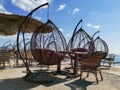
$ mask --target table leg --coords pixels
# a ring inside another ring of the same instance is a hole
[[[77,55],[75,55],[74,64],[74,69],[73,73],[76,75],[78,74],[78,68],[77,70],[78,64]]]
[[[61,62],[62,61],[58,62],[57,66],[57,70],[58,72],[61,71]]]

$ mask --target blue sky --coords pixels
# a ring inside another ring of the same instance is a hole
[[[100,37],[105,40],[109,47],[109,52],[112,53],[120,54],[120,9],[120,0],[0,0],[0,13],[14,14],[23,15],[27,15],[31,10],[40,5],[49,1],[50,6],[49,9],[49,17],[57,26],[61,30],[65,37],[67,41],[68,41],[71,36],[76,25],[80,19],[84,19],[83,20],[82,26],[85,31],[91,35],[92,35],[97,31],[99,30],[100,32]],[[33,17],[44,22],[48,21],[47,20],[47,7],[45,7],[34,13]],[[10,40],[15,41],[16,35],[12,36],[8,36],[6,37],[4,36],[0,36],[0,45],[2,45],[5,41]]]

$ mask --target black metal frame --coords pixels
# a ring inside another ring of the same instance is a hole
[[[34,52],[33,54],[32,50],[36,48],[42,49],[45,49],[46,48],[51,50],[57,53],[62,52],[62,54],[60,55],[64,56],[66,51],[67,51],[67,44],[65,39],[63,35],[59,29],[57,27],[52,21],[48,19],[49,20],[45,23],[37,27],[36,28],[36,29],[32,35],[31,40],[29,43],[30,43],[30,46],[31,52],[35,60],[36,58],[34,56]],[[33,13],[40,8],[46,5],[49,6],[49,4],[47,3],[44,4],[39,6],[30,12],[25,18],[21,24],[21,25],[18,30],[17,39],[17,49],[20,56],[20,57],[25,65],[26,67],[27,76],[34,76],[34,75],[30,69],[29,68],[29,64],[27,62],[28,58],[27,53],[26,38],[25,34],[28,27],[28,25],[31,19]],[[20,35],[22,35],[22,40],[23,52],[21,52],[20,45]],[[41,59],[40,56],[42,55],[38,55],[38,58]],[[49,63],[46,65],[50,65]],[[37,60],[36,60],[36,61],[40,62]],[[57,63],[56,61],[55,65]],[[42,63],[45,64],[47,63]],[[39,52],[38,54],[40,54]],[[43,60],[42,62],[44,62]],[[46,31],[47,30],[49,31]]]
[[[26,67],[27,75],[30,75],[28,74],[32,75],[33,75],[33,74],[29,68],[29,66],[27,62],[24,60],[27,60],[27,55],[26,46],[26,42],[25,33],[28,27],[28,25],[33,13],[40,8],[49,4],[47,3],[44,4],[39,6],[31,11],[25,18],[21,24],[18,30],[17,39],[17,50],[19,54],[19,55]],[[20,47],[19,43],[20,45],[20,35],[22,32],[23,46],[23,51],[24,53],[25,54],[21,53]]]

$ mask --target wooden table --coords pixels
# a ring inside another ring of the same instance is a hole
[[[89,53],[87,52],[61,52],[59,53],[64,53],[73,55],[75,57],[74,61],[73,74],[76,75],[78,74],[78,59],[79,55],[85,55]],[[58,62],[57,67],[57,71],[61,71],[61,62]]]
[[[78,59],[79,55],[85,55],[89,53],[87,52],[74,52],[75,57],[74,61],[74,65],[73,72],[76,76],[78,73]]]

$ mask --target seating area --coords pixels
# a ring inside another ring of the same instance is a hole
[[[17,51],[25,66],[27,71],[26,76],[27,80],[31,80],[32,79],[28,77],[32,77],[33,82],[34,77],[38,74],[34,74],[30,68],[28,61],[29,60],[33,59],[33,60],[41,65],[46,65],[48,66],[53,65],[57,65],[57,71],[58,73],[62,71],[61,68],[61,61],[64,60],[65,55],[67,54],[70,56],[71,62],[71,67],[73,71],[72,74],[76,76],[80,76],[80,80],[83,72],[88,72],[88,75],[91,71],[94,75],[95,74],[96,81],[98,84],[97,72],[99,72],[101,76],[101,80],[103,80],[100,65],[101,60],[105,58],[107,56],[109,49],[108,51],[108,47],[105,41],[98,36],[99,37],[95,38],[94,37],[98,32],[93,34],[93,36],[91,36],[84,30],[82,26],[79,28],[78,28],[81,24],[83,20],[81,19],[78,23],[73,31],[73,34],[67,44],[67,42],[64,36],[57,26],[49,19],[48,19],[46,23],[42,23],[44,24],[38,26],[31,35],[31,37],[28,44],[26,35],[26,30],[30,28],[28,27],[30,23],[29,19],[31,19],[31,17],[34,11],[38,10],[37,9],[46,5],[48,5],[48,3],[45,4],[40,6],[36,8],[28,14],[23,22],[19,28],[18,32],[17,41]],[[80,68],[80,74],[78,71]],[[22,40],[22,44],[21,42]]]
[[[25,32],[27,28],[24,28],[25,25],[27,26],[30,23],[25,23],[23,22],[20,28],[18,33],[23,34],[24,37],[22,37],[23,42],[23,50],[22,50],[24,54],[22,55],[20,55],[25,64],[26,67],[28,71],[27,72],[27,76],[31,74],[32,72],[29,67],[28,63],[24,60],[28,60],[31,53],[35,61],[39,63],[39,65],[45,65],[49,66],[53,65],[57,65],[57,72],[61,72],[61,62],[64,58],[67,53],[70,57],[71,61],[71,67],[73,71],[73,75],[80,76],[80,78],[81,78],[82,74],[82,72],[86,71],[88,72],[92,72],[94,73],[96,78],[96,81],[98,84],[97,71],[99,71],[101,78],[102,79],[101,69],[99,68],[101,60],[105,58],[107,56],[109,49],[108,51],[108,47],[105,41],[98,36],[99,37],[94,38],[97,33],[99,33],[100,32],[96,32],[92,35],[94,36],[90,36],[82,27],[78,28],[81,23],[83,20],[81,19],[76,26],[70,39],[67,45],[67,42],[63,34],[62,33],[53,22],[49,19],[48,20],[45,24],[38,26],[34,32],[31,37],[31,39],[29,42],[30,44],[26,46],[24,43],[28,43],[25,41],[26,39],[24,35]],[[21,36],[20,38],[20,34],[18,37],[18,42],[20,42]],[[28,56],[27,54],[27,50],[31,52]],[[22,49],[18,49],[19,55],[21,51],[21,50]],[[80,67],[80,75],[78,71],[79,67]],[[28,16],[26,18],[30,17],[29,13]],[[27,22],[27,18],[26,20],[25,22]],[[37,10],[37,9],[38,8],[34,9]],[[24,30],[22,29],[26,29]],[[19,43],[17,44],[19,45]],[[17,47],[19,48],[19,46]]]

